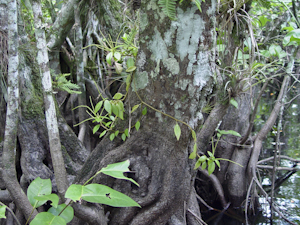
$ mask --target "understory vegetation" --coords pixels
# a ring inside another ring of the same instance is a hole
[[[108,0],[104,1],[52,0],[0,0],[0,45],[2,52],[0,61],[0,224],[55,224],[140,225],[144,224],[171,225],[201,225],[222,220],[224,215],[242,224],[254,224],[261,210],[259,198],[264,198],[270,205],[270,224],[275,215],[291,224],[300,224],[298,220],[289,218],[288,213],[276,205],[276,187],[300,169],[296,165],[300,160],[296,143],[289,143],[294,149],[294,155],[284,155],[281,150],[284,137],[285,112],[294,107],[299,107],[300,43],[300,2],[295,0],[255,0],[249,1],[205,0]],[[267,188],[263,187],[261,177],[266,173],[270,175],[271,184]],[[271,137],[274,145],[265,147],[264,140]],[[264,159],[263,154],[267,151],[270,157]]]

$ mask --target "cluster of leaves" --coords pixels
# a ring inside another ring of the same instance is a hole
[[[27,196],[34,209],[35,209],[43,205],[48,201],[50,201],[52,207],[46,212],[41,212],[31,221],[30,225],[55,225],[53,224],[65,225],[73,219],[74,215],[74,209],[69,205],[73,202],[84,200],[93,203],[98,203],[116,207],[140,207],[140,205],[128,196],[107,186],[99,184],[87,184],[96,176],[101,173],[105,174],[118,179],[128,180],[138,186],[138,183],[132,179],[124,176],[123,172],[130,172],[129,168],[129,160],[126,161],[108,165],[108,166],[100,170],[83,185],[73,184],[68,188],[64,197],[71,200],[68,205],[64,204],[58,205],[59,199],[57,195],[52,193],[52,185],[50,179],[46,179],[36,178],[29,186],[27,190]],[[5,218],[6,205],[2,205],[0,208],[0,218]]]
[[[223,160],[231,162],[239,165],[242,166],[242,165],[230,160],[222,158],[215,158],[215,151],[219,141],[220,141],[222,135],[226,135],[229,134],[240,137],[242,136],[237,132],[232,130],[219,130],[218,128],[217,133],[217,139],[216,143],[214,143],[214,139],[212,136],[212,143],[211,141],[212,147],[212,151],[207,151],[208,156],[204,155],[200,156],[197,154],[197,147],[196,142],[194,146],[194,151],[190,154],[189,158],[191,159],[195,159],[197,155],[198,157],[198,159],[196,163],[195,164],[194,169],[198,169],[201,165],[202,170],[204,170],[207,168],[209,175],[211,175],[214,171],[216,167],[216,165],[220,168],[220,160]],[[193,138],[195,135],[194,133]]]
[[[161,8],[164,13],[172,20],[176,20],[176,6],[177,0],[159,0],[158,3],[158,4]],[[202,1],[205,2],[204,0],[191,0],[198,8],[200,12],[202,12],[201,7],[201,3]],[[183,1],[184,0],[180,0],[179,3],[181,4]]]
[[[76,84],[73,83],[65,77],[70,76],[70,73],[65,73],[67,74],[60,74],[55,77],[55,81],[52,82],[52,83],[55,89],[56,88],[65,91],[71,94],[81,94],[80,90],[79,92],[78,90],[81,88]]]

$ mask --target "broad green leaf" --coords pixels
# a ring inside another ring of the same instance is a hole
[[[215,164],[216,163],[213,162],[209,163],[208,168],[208,172],[210,176],[214,171],[215,169]]]
[[[102,137],[106,134],[107,130],[104,130],[99,136],[100,139]]]
[[[218,132],[223,135],[225,134],[229,134],[240,137],[242,136],[237,132],[232,130],[219,130],[218,128]]]
[[[259,16],[259,18],[258,18],[260,23],[260,27],[264,27],[268,21],[270,21],[266,16],[262,15],[263,16]]]
[[[123,96],[124,95],[120,93],[116,93],[113,98],[113,99],[118,100],[120,100]]]
[[[118,106],[114,103],[112,105],[111,103],[112,111],[116,116],[119,116],[119,110]]]
[[[140,205],[132,199],[126,195],[111,188],[107,186],[99,184],[89,184],[83,187],[83,192],[82,199],[89,202],[96,203],[104,204],[115,207],[140,207]]]
[[[181,130],[179,125],[178,124],[177,122],[176,125],[174,127],[174,132],[177,139],[179,141],[181,134]]]
[[[33,198],[39,201],[49,201],[53,202],[50,204],[54,207],[57,207],[59,201],[59,197],[55,194],[48,194],[50,195],[46,195],[36,196]]]
[[[133,106],[131,112],[132,113],[137,109],[139,108],[140,104]]]
[[[127,69],[128,68],[135,66],[135,63],[133,58],[128,58],[126,62]]]
[[[138,120],[135,125],[136,130],[138,131],[140,127],[140,122]]]
[[[42,179],[39,177],[32,181],[27,190],[27,196],[32,206],[37,208],[47,202],[47,200],[41,201],[34,199],[34,197],[43,195],[47,195],[51,194],[52,190],[52,186],[51,181],[50,179]]]
[[[132,71],[136,70],[136,66],[132,66],[128,68],[127,68],[126,72],[130,73],[128,72],[134,72]]]
[[[126,139],[126,135],[123,133],[121,136],[122,140],[125,141]]]
[[[68,198],[74,201],[75,202],[80,200],[82,195],[82,187],[84,186],[77,184],[74,184],[70,185],[65,194],[65,198]]]
[[[111,60],[112,62],[113,53],[111,52],[110,51],[108,55],[107,53],[106,60],[109,65],[112,65]]]
[[[144,109],[142,111],[142,115],[146,115],[147,113],[147,108],[145,106]]]
[[[197,143],[195,142],[193,147],[193,151],[196,152],[197,152]]]
[[[194,169],[194,170],[198,169],[200,166],[202,162],[200,160],[199,162],[199,158],[195,164]]]
[[[129,160],[127,160],[122,162],[111,164],[110,164],[106,167],[101,169],[100,172],[118,179],[123,179],[128,180],[137,185],[138,186],[140,185],[135,181],[132,179],[125,176],[124,175],[123,173],[126,172],[130,172],[129,167],[130,163]]]
[[[127,129],[126,128],[124,132],[127,137],[129,137],[130,136],[128,128]]]
[[[123,113],[125,110],[124,111],[124,106],[122,101],[118,101],[117,104],[117,105],[119,112],[119,117],[123,120],[124,120]]]
[[[196,157],[196,152],[193,151],[189,156],[189,159],[195,159]]]
[[[231,103],[234,107],[238,109],[238,105],[237,101],[233,98],[230,99],[230,105]]]
[[[192,130],[192,136],[194,140],[195,142],[196,140],[196,134],[194,130]]]
[[[99,111],[103,104],[103,101],[101,101],[97,103],[94,110],[94,113],[97,113]]]
[[[122,64],[116,62],[115,65],[115,70],[117,74],[121,74],[123,70]]]
[[[121,53],[120,52],[116,52],[115,51],[114,56],[115,61],[120,61],[121,59]]]
[[[100,124],[97,124],[93,129],[93,134],[95,134],[99,129],[100,128]]]
[[[70,222],[70,220],[71,222],[74,216],[74,211],[72,207],[71,206],[67,206],[66,208],[66,204],[60,204],[62,205],[58,205],[58,207],[54,208],[56,207],[51,207],[48,211],[48,212],[54,214],[52,215],[58,216],[58,215],[64,219],[66,223]],[[63,210],[65,210],[62,213],[60,212]],[[60,213],[62,214],[60,215],[59,215]]]
[[[118,136],[119,132],[119,130],[118,130],[117,131],[116,130],[114,134],[116,135],[114,136]]]
[[[207,156],[206,155],[204,155],[202,156],[198,159],[200,162],[203,162],[207,160]]]
[[[206,161],[204,161],[201,166],[202,170],[206,169],[207,165]]]
[[[211,157],[215,156],[211,153],[213,152],[207,151],[208,155]]]
[[[299,46],[300,42],[300,29],[295,29],[291,31],[284,37],[283,41],[283,45],[285,46],[289,44],[294,41],[298,43]]]
[[[106,100],[104,102],[104,107],[106,111],[110,114],[112,113],[112,107],[110,101]]]
[[[5,214],[6,210],[6,207],[8,206],[3,205],[5,206],[0,206],[0,218],[6,218]]]
[[[109,135],[111,136],[109,137],[111,141],[113,141],[115,137],[115,134],[113,133]]]
[[[52,213],[46,212],[42,212],[38,214],[37,215],[31,222],[30,225],[66,225],[66,224],[65,220],[61,217],[53,215]]]

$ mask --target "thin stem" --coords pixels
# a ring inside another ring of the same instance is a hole
[[[21,225],[19,221],[12,210],[11,211],[10,207],[7,206],[0,201],[0,205],[5,206],[6,206],[6,208],[11,214],[15,220],[18,225]]]

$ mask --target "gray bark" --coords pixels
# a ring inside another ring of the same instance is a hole
[[[42,77],[42,82],[44,95],[45,113],[48,133],[49,139],[50,149],[54,172],[58,190],[59,194],[63,196],[69,185],[67,179],[66,171],[62,152],[57,121],[55,105],[52,92],[52,81],[49,68],[49,62],[46,42],[45,33],[41,20],[42,16],[42,12],[40,4],[38,1],[34,1],[32,6],[34,14],[35,22],[35,31],[37,43],[38,54],[37,58],[40,69],[40,73]]]
[[[21,188],[17,179],[16,168],[15,169],[16,164],[15,160],[16,154],[17,126],[18,128],[19,116],[19,74],[18,70],[19,62],[18,49],[19,45],[17,21],[17,16],[18,12],[16,0],[10,0],[6,5],[8,13],[7,15],[8,23],[8,93],[8,97],[6,119],[5,134],[4,139],[2,159],[3,167],[2,175],[6,187],[10,193],[10,195],[19,208],[21,209],[26,218],[30,218],[31,215],[35,216],[37,212],[34,209],[34,211],[25,194]]]

